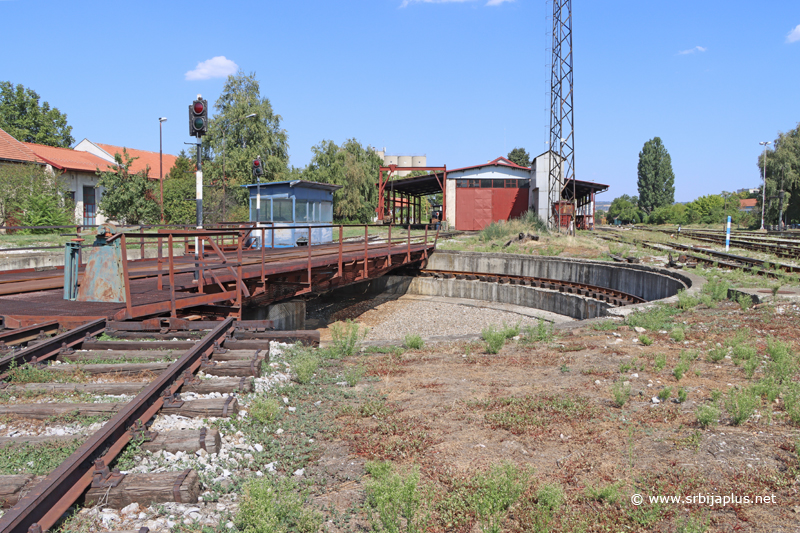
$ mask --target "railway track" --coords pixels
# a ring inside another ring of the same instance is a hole
[[[740,238],[737,236],[732,235],[729,242],[731,246],[742,249],[769,253],[778,257],[793,259],[800,259],[800,245],[797,241],[787,244],[786,241],[781,242],[764,238],[750,237]],[[717,234],[687,230],[683,230],[680,235],[694,240],[724,245],[727,237],[723,234]],[[674,234],[670,231],[661,229],[644,229],[647,231],[656,231],[669,234]]]
[[[114,461],[132,440],[144,449],[166,454],[222,454],[226,439],[219,431],[205,426],[203,421],[233,417],[239,412],[238,395],[252,391],[269,361],[270,341],[299,340],[310,344],[319,343],[319,332],[270,332],[266,321],[239,321],[229,318],[223,321],[200,323],[205,329],[170,330],[169,318],[144,323],[113,323],[99,320],[15,350],[0,359],[0,394],[16,400],[0,404],[0,415],[8,420],[0,437],[0,449],[9,452],[15,446],[39,446],[68,441],[78,446],[62,464],[41,478],[24,472],[0,476],[0,501],[7,509],[0,520],[1,533],[35,533],[53,528],[75,504],[103,502],[103,506],[119,509],[131,504],[170,503],[196,504],[201,490],[200,474],[191,468],[151,473],[121,473],[112,469]],[[90,434],[75,430],[74,424],[54,433],[18,429],[47,427],[53,419],[76,419],[82,417],[109,418],[101,428]],[[166,418],[179,416],[190,429],[164,430]],[[154,341],[141,340],[148,333],[161,338]],[[45,382],[32,382],[31,377],[48,376]],[[113,333],[117,338],[97,338],[101,333]],[[248,458],[233,450],[245,467]],[[27,400],[49,398],[46,403]],[[141,334],[128,339],[125,334]],[[89,394],[95,401],[84,401]]]
[[[739,269],[756,274],[774,278],[780,277],[777,273],[767,270],[767,266],[789,273],[795,273],[800,272],[800,267],[761,260],[743,256],[714,251],[709,249],[676,243],[661,243],[636,239],[631,242],[617,236],[597,234],[597,237],[609,241],[627,244],[636,244],[665,253],[676,251],[698,263],[730,269]],[[699,256],[697,253],[705,254]]]
[[[609,288],[545,278],[499,274],[424,269],[420,271],[420,276],[437,278],[512,284],[559,291],[559,292],[589,297],[610,303],[615,306],[622,306],[646,302],[642,298]]]

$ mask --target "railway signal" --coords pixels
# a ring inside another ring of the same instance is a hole
[[[190,135],[200,138],[207,133],[208,121],[208,105],[206,100],[199,97],[189,106],[190,131]]]
[[[260,156],[256,159],[252,161],[252,175],[257,178],[263,177],[264,173],[263,165],[261,161]]]

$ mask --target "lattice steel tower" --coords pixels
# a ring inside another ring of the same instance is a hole
[[[554,213],[553,204],[565,200],[572,202],[575,209],[574,125],[573,110],[573,62],[572,39],[572,17],[571,0],[551,0],[553,5],[552,57],[551,70],[550,127],[548,182],[549,188],[548,225],[560,231],[559,215]],[[570,185],[569,190],[564,190]]]

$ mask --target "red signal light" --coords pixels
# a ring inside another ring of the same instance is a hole
[[[253,166],[257,167],[260,166],[260,161],[258,160],[254,160],[253,162]]]
[[[193,105],[193,109],[195,114],[202,114],[204,110],[205,107],[202,101],[195,101]]]

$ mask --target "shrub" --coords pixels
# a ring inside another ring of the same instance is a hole
[[[277,400],[273,398],[258,397],[249,405],[249,413],[252,418],[263,424],[270,422],[276,417],[280,409],[280,405]]]
[[[404,337],[403,345],[407,348],[414,350],[418,350],[424,347],[424,342],[421,336],[417,334],[409,334]]]
[[[678,293],[678,300],[677,307],[682,310],[686,310],[695,307],[700,303],[698,299],[687,294],[685,290],[680,290]]]
[[[714,427],[717,425],[720,414],[719,408],[713,405],[703,405],[698,407],[695,414],[697,419],[701,426],[705,428]]]
[[[502,332],[507,339],[511,339],[516,336],[520,335],[521,327],[520,323],[510,326],[505,324],[505,321],[503,324]]]
[[[680,312],[678,309],[664,305],[659,305],[643,311],[637,311],[627,316],[626,323],[632,327],[642,327],[650,331],[669,330],[673,328],[672,316]]]
[[[349,367],[345,372],[344,377],[346,382],[349,387],[355,387],[364,375],[366,370],[363,365],[359,364],[360,365]]]
[[[670,337],[673,341],[678,342],[683,342],[685,339],[685,332],[684,328],[676,327],[670,333]]]
[[[365,481],[366,506],[374,529],[389,532],[398,532],[402,530],[410,532],[421,532],[427,530],[427,516],[420,512],[422,508],[423,496],[420,487],[420,479],[419,472],[415,469],[404,476],[392,471],[391,463],[385,462],[366,462],[365,469],[370,475],[372,479]],[[405,523],[405,528],[401,529],[403,519]]]
[[[648,336],[643,334],[639,336],[639,340],[643,345],[648,346],[652,345],[654,341]]]
[[[588,498],[598,501],[602,501],[613,504],[617,503],[620,499],[620,490],[622,482],[616,483],[598,487],[587,486],[585,493]]]
[[[682,386],[678,391],[678,399],[680,403],[685,403],[686,400],[688,395],[686,391]]]
[[[749,389],[732,389],[729,393],[725,403],[726,409],[731,418],[734,425],[740,425],[749,419],[753,414],[759,402],[759,398]]]
[[[494,326],[490,326],[482,330],[481,335],[486,344],[486,349],[487,353],[494,354],[498,353],[502,348],[506,339],[505,334],[501,331],[496,330]]]
[[[727,348],[723,346],[719,346],[712,349],[708,352],[708,360],[711,362],[719,362],[724,358],[727,353]]]
[[[730,286],[728,282],[720,278],[716,278],[708,281],[701,290],[703,294],[707,295],[715,302],[721,301],[727,299]]]
[[[468,498],[468,502],[477,515],[481,531],[485,532],[500,533],[502,522],[506,515],[508,510],[517,500],[524,490],[524,477],[515,465],[507,463],[500,465],[494,465],[487,473],[480,473],[474,476],[471,483],[474,490]]]
[[[346,357],[354,355],[358,349],[361,342],[366,336],[368,332],[368,328],[361,329],[357,323],[348,320],[344,323],[336,323],[331,326],[332,339],[333,343],[333,356]]]
[[[554,337],[553,325],[541,319],[539,319],[536,326],[526,326],[523,330],[523,341],[527,343],[542,342],[550,342]]]
[[[658,399],[662,400],[660,401],[665,401],[669,399],[671,395],[672,390],[671,387],[665,387],[659,391],[657,395]]]
[[[654,369],[658,372],[662,371],[666,365],[666,354],[658,354],[655,358],[653,363]]]
[[[306,384],[310,382],[319,365],[320,361],[318,355],[312,350],[307,348],[298,350],[294,353],[294,357],[291,364],[294,369],[296,380],[302,384]]]
[[[746,294],[740,294],[737,298],[737,302],[740,306],[743,311],[753,306],[753,300],[751,296]]]
[[[631,385],[625,385],[623,381],[618,381],[612,384],[611,390],[614,403],[617,407],[623,407],[630,397],[631,389]]]

